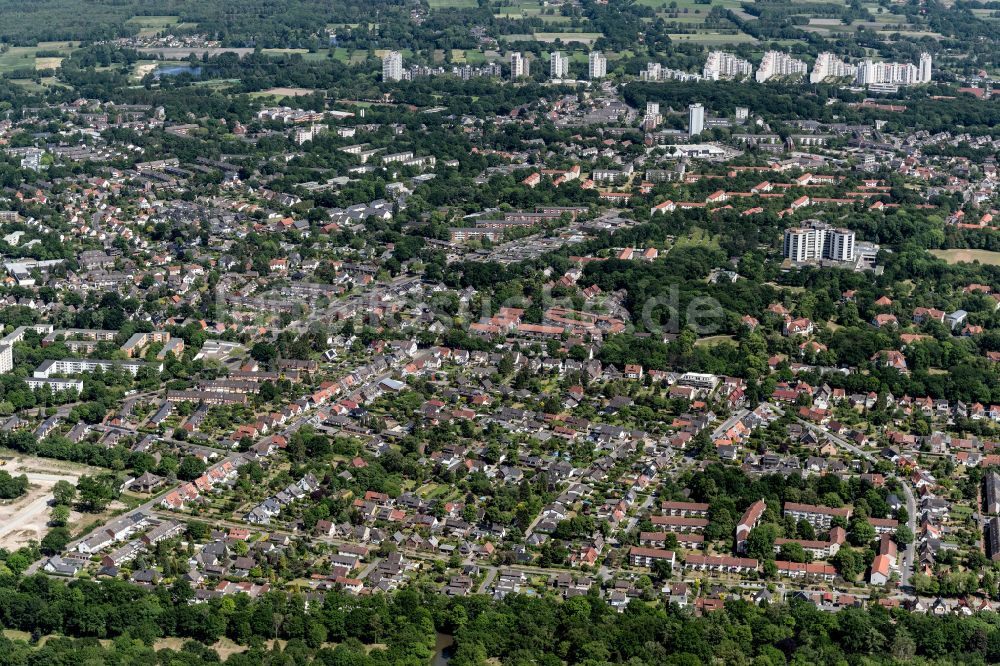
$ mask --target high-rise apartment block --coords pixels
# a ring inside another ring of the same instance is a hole
[[[750,75],[753,69],[750,62],[731,53],[720,51],[711,51],[703,68],[703,77],[710,80],[717,80],[721,78],[744,78]]]
[[[555,51],[550,54],[550,77],[556,80],[560,80],[568,78],[569,68],[569,58],[560,51]]]
[[[786,229],[784,235],[783,256],[797,263],[824,259],[849,262],[855,260],[855,233],[845,228],[836,228],[817,220],[810,220],[803,226]]]
[[[382,81],[398,81],[402,80],[403,76],[402,55],[396,51],[391,51],[384,56],[382,60]]]
[[[607,70],[607,59],[598,51],[594,51],[589,54],[589,78],[592,80],[596,80],[606,76]]]
[[[806,63],[787,54],[777,51],[767,51],[755,76],[757,82],[763,82],[775,77],[787,77],[807,74],[808,68]]]

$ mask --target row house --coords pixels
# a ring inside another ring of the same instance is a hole
[[[668,537],[672,536],[676,539],[679,546],[688,550],[696,550],[701,548],[704,543],[704,536],[699,534],[687,533],[653,532],[640,532],[639,543],[642,546],[654,548],[665,548]]]
[[[850,518],[851,508],[836,508],[796,503],[786,502],[784,506],[784,514],[792,516],[797,520],[804,520],[810,523],[814,528],[825,530],[830,528],[833,518],[840,517],[846,520]]]
[[[821,563],[801,563],[782,561],[774,561],[779,575],[790,578],[817,581],[832,582],[836,575],[836,571],[834,567],[830,565]]]
[[[630,549],[629,556],[629,561],[632,566],[651,567],[655,561],[665,561],[669,563],[671,567],[676,566],[676,557],[673,551],[651,548],[634,546]]]
[[[726,556],[719,556],[687,554],[684,561],[684,568],[686,572],[697,571],[705,571],[715,573],[728,573],[745,574],[757,571],[760,563],[755,559]]]
[[[672,501],[663,501],[661,504],[661,509],[664,515],[689,517],[708,518],[709,505],[706,503],[688,502]]]

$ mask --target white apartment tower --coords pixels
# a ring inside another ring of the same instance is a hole
[[[598,51],[594,51],[589,54],[589,78],[592,80],[596,80],[606,76],[607,70],[607,59]]]
[[[755,76],[757,82],[763,82],[775,77],[786,77],[804,75],[808,70],[806,63],[793,57],[789,54],[776,51],[767,51]]]
[[[569,68],[569,58],[564,55],[561,51],[555,51],[550,54],[550,77],[555,80],[560,80],[568,78]]]
[[[875,62],[869,59],[862,61],[858,67],[855,82],[859,85],[912,85],[930,83],[932,79],[932,62],[930,54],[922,52],[918,66],[911,63],[883,62]]]
[[[847,262],[855,260],[855,233],[845,228],[836,228],[816,220],[810,220],[805,226],[786,229],[784,233],[783,256],[797,263],[824,259]]]
[[[530,62],[523,56],[521,52],[515,52],[510,55],[511,77],[512,80],[519,78],[530,76]]]
[[[700,135],[703,130],[705,125],[704,116],[704,107],[699,103],[689,105],[688,134],[692,137]]]
[[[717,80],[721,78],[743,78],[749,76],[752,72],[753,68],[750,62],[731,53],[720,51],[713,51],[708,54],[703,70],[703,78],[710,80]]]
[[[845,62],[832,53],[828,52],[824,52],[819,54],[814,64],[810,77],[810,83],[820,83],[829,78],[854,78],[857,74],[857,67],[849,64]]]
[[[403,78],[402,55],[396,51],[391,51],[382,58],[382,81],[399,81]]]
[[[918,77],[920,83],[930,83],[932,80],[932,59],[930,53],[924,52],[920,55],[918,68],[919,72]]]

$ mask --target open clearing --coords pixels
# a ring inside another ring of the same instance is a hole
[[[97,471],[81,465],[7,453],[0,456],[6,463],[0,468],[15,476],[26,475],[31,483],[28,492],[22,497],[10,502],[0,503],[0,548],[15,549],[32,540],[40,540],[46,533],[52,489],[58,480],[67,480],[75,484],[80,475]],[[78,525],[81,516],[74,512],[70,519],[70,525]]]
[[[145,36],[155,35],[161,32],[169,32],[173,30],[192,29],[198,26],[194,23],[180,23],[180,16],[172,15],[150,15],[148,16],[136,16],[128,20],[127,25],[139,26],[139,34]]]
[[[950,264],[978,262],[982,264],[996,266],[1000,265],[1000,252],[995,252],[986,250],[968,249],[949,249],[945,250],[930,250],[929,252],[936,257],[942,259]]]
[[[736,337],[729,335],[718,335],[716,336],[711,336],[697,339],[694,344],[695,346],[706,347],[713,347],[725,343],[736,343]]]
[[[252,93],[252,96],[259,97],[294,97],[310,95],[316,91],[312,89],[289,87],[276,87],[266,90]]]

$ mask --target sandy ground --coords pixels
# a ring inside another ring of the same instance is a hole
[[[145,64],[140,64],[136,66],[134,74],[135,78],[141,79],[147,74],[151,73],[159,66],[155,63],[147,63]]]
[[[13,458],[0,454],[0,460],[8,461],[0,469],[7,471],[13,476],[26,475],[31,485],[25,496],[9,502],[0,502],[0,548],[15,549],[25,544],[30,540],[40,540],[46,533],[53,487],[58,480],[65,479],[75,484],[80,475],[88,472],[88,467],[44,459],[19,456]],[[71,526],[79,522],[80,514],[73,512],[70,519]]]
[[[276,87],[261,92],[261,95],[275,96],[280,97],[291,97],[303,96],[312,94],[315,90],[311,89],[290,87]]]

